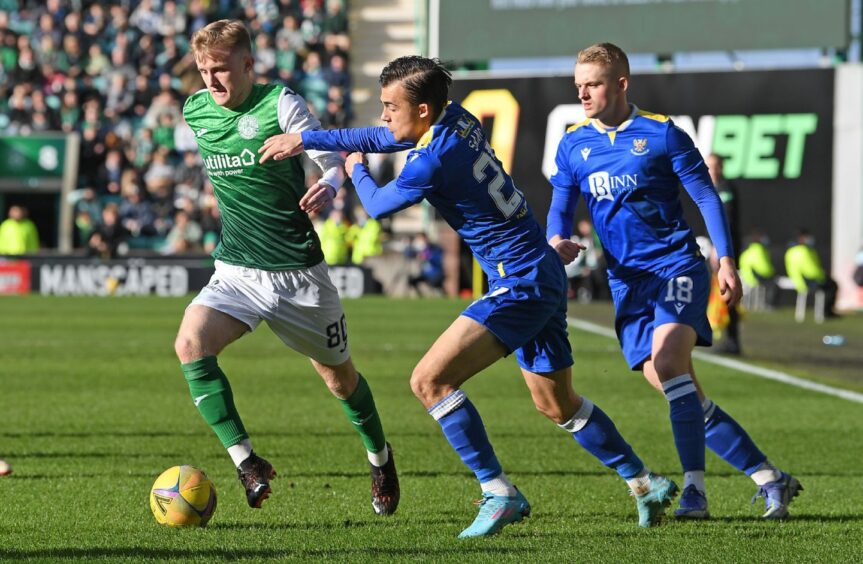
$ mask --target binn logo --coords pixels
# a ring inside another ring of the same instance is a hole
[[[591,194],[597,200],[613,200],[615,195],[625,192],[632,191],[638,187],[637,174],[627,174],[615,176],[611,176],[607,171],[601,171],[591,174],[588,178],[588,182]]]

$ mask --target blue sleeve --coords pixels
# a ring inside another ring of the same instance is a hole
[[[414,144],[408,141],[397,142],[386,126],[361,128],[325,130],[308,130],[301,132],[304,149],[332,151],[344,151],[370,153],[391,153],[414,148]]]
[[[427,193],[435,189],[434,180],[437,170],[436,161],[429,156],[421,153],[412,153],[398,178],[379,188],[365,165],[359,163],[354,166],[352,173],[352,179],[359,198],[370,216],[376,219],[391,215],[421,201]]]
[[[559,144],[555,160],[557,171],[550,179],[553,189],[552,198],[547,218],[546,238],[551,239],[555,234],[565,239],[571,238],[574,215],[580,192],[569,165],[569,159],[568,144],[565,138]]]
[[[710,238],[716,249],[719,257],[736,257],[732,248],[729,226],[722,203],[713,185],[706,165],[691,139],[684,131],[673,125],[668,130],[666,135],[667,151],[672,163],[672,167],[685,189],[697,205],[704,219]]]

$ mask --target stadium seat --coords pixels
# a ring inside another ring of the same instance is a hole
[[[814,291],[814,319],[816,323],[823,323],[825,315],[825,292],[819,289]],[[809,291],[797,292],[797,298],[795,312],[795,320],[799,323],[805,321],[807,303]]]
[[[743,294],[742,298],[743,306],[749,311],[762,311],[766,309],[766,300],[767,290],[765,286],[760,284],[756,286],[750,286],[746,284],[743,284]]]
[[[776,278],[778,289],[796,291],[795,321],[801,323],[805,321],[807,303],[810,293],[813,293],[813,299],[814,319],[816,323],[823,323],[825,318],[826,293],[823,290],[817,289],[813,292],[806,291],[798,292],[790,278],[786,276]]]

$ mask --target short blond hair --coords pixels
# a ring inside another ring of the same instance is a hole
[[[191,40],[191,50],[196,60],[214,50],[224,50],[230,52],[243,49],[251,54],[252,48],[250,35],[245,25],[239,20],[222,19],[211,23],[194,33]]]
[[[610,43],[599,43],[586,48],[579,52],[577,56],[577,64],[587,63],[596,64],[613,70],[617,72],[622,76],[629,77],[630,73],[628,58],[624,51],[619,47]]]

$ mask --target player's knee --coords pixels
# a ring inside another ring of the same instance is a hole
[[[566,407],[553,400],[533,398],[535,407],[537,411],[555,423],[560,424],[565,422],[572,417],[572,413],[568,413]]]
[[[422,400],[428,391],[428,382],[422,373],[415,369],[411,375],[410,382],[411,390],[418,399]]]
[[[535,402],[535,409],[543,415],[557,424],[563,423],[566,420],[558,406],[552,404],[540,402]]]
[[[319,371],[320,374],[331,393],[338,398],[343,399],[347,399],[356,391],[358,384],[358,375],[351,365],[351,368],[332,369],[328,371]]]
[[[188,363],[203,357],[202,350],[199,340],[189,335],[181,333],[176,336],[174,346],[175,352],[181,363]]]
[[[438,395],[438,386],[433,372],[425,370],[419,366],[414,369],[411,376],[410,383],[411,388],[415,396],[424,404],[428,404],[432,399]]]
[[[661,381],[681,375],[688,371],[688,363],[682,361],[673,354],[662,352],[658,352],[653,359],[653,367]]]

